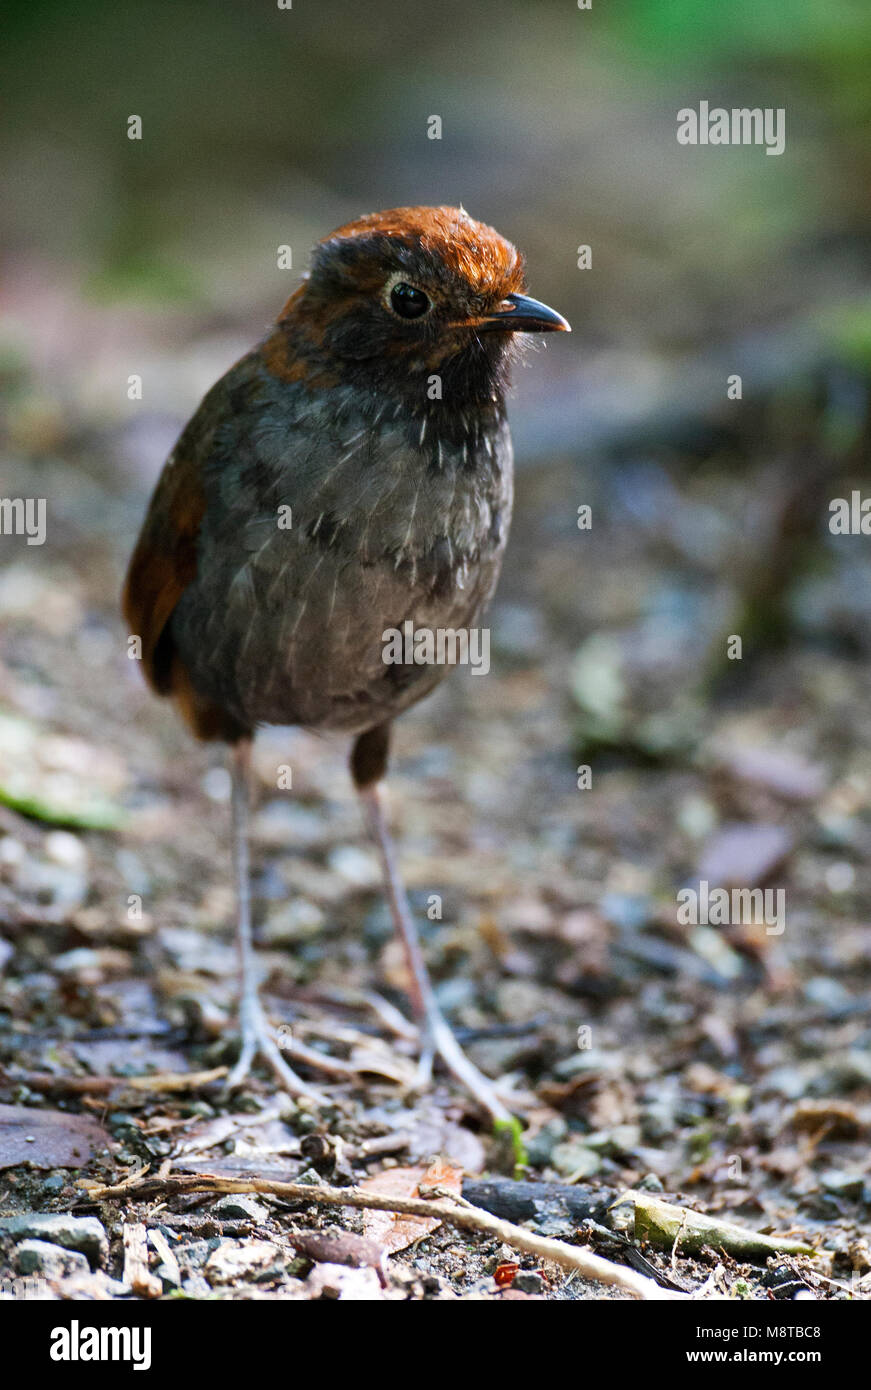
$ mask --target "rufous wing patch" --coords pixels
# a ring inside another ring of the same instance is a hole
[[[173,689],[173,654],[161,642],[161,636],[182,594],[195,577],[197,537],[205,508],[205,500],[198,464],[187,455],[175,453],[169,460],[159,480],[127,572],[122,599],[122,609],[131,633],[140,636],[144,672],[152,688],[160,694],[171,694]]]

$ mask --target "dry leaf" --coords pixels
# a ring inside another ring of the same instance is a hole
[[[21,1106],[0,1105],[0,1169],[26,1164],[42,1169],[61,1168],[83,1168],[95,1152],[108,1148],[111,1138],[99,1123],[91,1117]]]
[[[388,1197],[412,1198],[421,1196],[420,1188],[444,1188],[460,1196],[463,1171],[437,1159],[428,1168],[416,1167],[388,1169],[365,1180],[359,1185],[366,1191]],[[363,1226],[365,1234],[384,1248],[388,1254],[396,1253],[430,1234],[441,1224],[438,1218],[407,1215],[382,1211],[365,1211]]]

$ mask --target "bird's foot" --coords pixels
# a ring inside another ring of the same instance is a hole
[[[491,1117],[496,1122],[512,1124],[512,1114],[498,1094],[494,1083],[477,1068],[464,1053],[442,1013],[431,1003],[421,1021],[422,1048],[418,1068],[418,1084],[424,1088],[430,1083],[434,1058],[439,1057],[451,1074],[462,1083],[468,1092]]]
[[[240,1004],[241,1052],[238,1060],[227,1079],[226,1086],[228,1091],[235,1089],[248,1077],[254,1060],[259,1057],[267,1063],[280,1086],[293,1097],[306,1097],[317,1102],[322,1102],[326,1099],[317,1089],[300,1079],[283,1058],[274,1037],[258,996],[254,993],[244,995]]]

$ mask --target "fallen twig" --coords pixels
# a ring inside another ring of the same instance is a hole
[[[176,1287],[181,1287],[181,1275],[177,1259],[163,1233],[157,1227],[151,1227],[148,1231],[148,1239],[161,1260],[166,1267],[171,1283]]]
[[[123,1089],[159,1093],[183,1092],[197,1089],[221,1079],[228,1074],[228,1068],[224,1066],[205,1071],[184,1073],[155,1073],[133,1076],[67,1075],[0,1069],[0,1077],[26,1085],[30,1090],[61,1095],[96,1095]]]
[[[162,1292],[162,1281],[149,1271],[147,1246],[148,1236],[144,1223],[136,1222],[123,1224],[124,1263],[123,1268],[123,1282],[129,1285],[136,1294],[145,1297],[158,1297]]]
[[[460,1199],[436,1200],[383,1196],[353,1187],[344,1188],[256,1179],[241,1179],[204,1175],[172,1177],[156,1177],[117,1186],[94,1186],[83,1182],[89,1201],[100,1201],[114,1198],[139,1199],[196,1193],[254,1193],[329,1206],[389,1211],[404,1214],[433,1217],[463,1229],[484,1232],[541,1260],[548,1260],[587,1279],[620,1289],[635,1298],[646,1300],[678,1299],[684,1296],[660,1288],[649,1278],[578,1247],[542,1236],[494,1216]]]

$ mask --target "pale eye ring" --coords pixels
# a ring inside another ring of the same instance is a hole
[[[386,288],[386,302],[392,313],[406,321],[420,320],[432,309],[432,302],[427,294],[417,286],[397,276]]]

